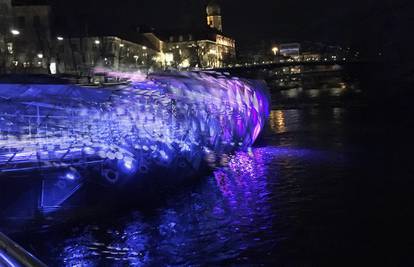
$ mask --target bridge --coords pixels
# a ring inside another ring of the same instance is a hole
[[[239,64],[234,66],[221,68],[214,68],[209,70],[220,72],[226,72],[234,74],[235,73],[253,71],[280,68],[286,67],[301,66],[321,66],[348,65],[359,64],[364,63],[364,61],[358,60],[330,60],[308,61],[296,61],[292,60],[290,61],[286,61],[272,62],[253,64]]]

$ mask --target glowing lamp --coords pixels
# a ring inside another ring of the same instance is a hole
[[[16,30],[17,29],[13,29],[10,31],[12,35],[16,36],[20,34],[20,31]]]
[[[76,177],[75,174],[74,174],[70,172],[68,172],[67,174],[66,172],[65,178],[69,180],[75,180]]]

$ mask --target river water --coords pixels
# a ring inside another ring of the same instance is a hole
[[[357,80],[340,73],[335,76],[334,81],[318,87],[311,86],[272,91],[273,105],[268,124],[260,139],[250,152],[239,152],[229,156],[227,165],[218,167],[208,175],[200,177],[176,191],[145,205],[134,206],[115,213],[109,212],[98,218],[78,221],[44,230],[14,236],[18,242],[51,266],[307,266],[323,266],[406,265],[413,247],[404,230],[405,220],[411,211],[407,204],[412,201],[410,177],[413,169],[403,151],[405,134],[398,136],[389,134],[405,129],[404,123],[400,123],[387,111],[370,112],[370,108],[362,99],[363,89]]]

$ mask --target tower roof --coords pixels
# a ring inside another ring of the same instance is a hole
[[[221,10],[220,5],[216,2],[218,1],[213,0],[212,1],[211,0],[207,6],[206,11],[208,16],[217,16],[221,15]]]

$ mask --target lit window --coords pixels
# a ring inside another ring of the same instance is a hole
[[[7,43],[7,51],[11,54],[13,54],[13,43],[9,42],[11,43]]]

